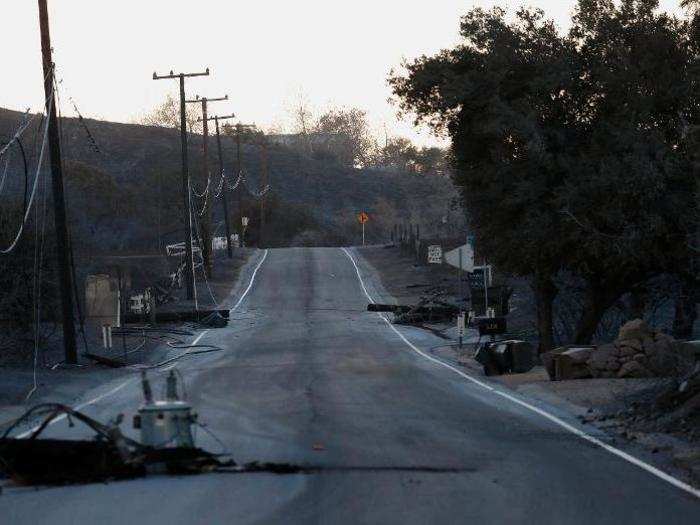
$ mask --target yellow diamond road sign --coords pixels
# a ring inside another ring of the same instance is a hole
[[[369,216],[364,212],[362,212],[358,214],[358,221],[360,224],[364,224],[369,221]]]

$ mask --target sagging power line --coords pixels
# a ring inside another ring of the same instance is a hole
[[[153,80],[169,79],[179,79],[180,95],[180,123],[182,166],[182,179],[185,216],[186,238],[184,242],[187,262],[185,274],[187,299],[194,300],[196,309],[196,291],[194,285],[194,263],[192,249],[192,217],[190,191],[190,181],[188,163],[188,146],[187,127],[185,105],[185,78],[191,77],[210,76],[209,67],[205,72],[199,73],[184,73],[174,74],[172,70],[168,75],[157,75],[156,71],[153,74]]]
[[[212,276],[213,263],[212,258],[211,210],[209,195],[209,188],[211,179],[208,166],[208,103],[212,102],[228,100],[228,94],[222,97],[212,98],[196,96],[196,99],[185,100],[185,103],[196,103],[201,104],[202,117],[197,120],[203,122],[203,177],[206,182],[206,187],[203,207],[201,215],[203,217],[202,224],[202,237],[203,241],[202,252],[205,272],[209,278]]]

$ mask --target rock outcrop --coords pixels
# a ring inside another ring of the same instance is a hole
[[[693,364],[680,349],[680,344],[667,334],[653,330],[641,319],[635,319],[620,327],[618,338],[612,343],[586,348],[562,348],[552,351],[550,358],[555,364],[551,367],[554,374],[549,375],[554,379],[576,379],[589,377],[598,378],[627,378],[668,377],[681,375]]]

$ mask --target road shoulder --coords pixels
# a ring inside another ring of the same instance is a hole
[[[453,330],[444,330],[440,339],[430,332],[418,328],[401,326],[400,331],[414,344],[434,358],[464,373],[493,389],[504,392],[562,420],[567,424],[654,467],[695,488],[700,488],[696,461],[697,447],[669,436],[650,435],[640,436],[625,434],[617,416],[624,412],[629,399],[646,395],[655,391],[663,380],[582,380],[562,382],[550,382],[543,367],[538,367],[525,374],[513,374],[495,377],[485,377],[480,365],[466,352],[458,352]],[[362,254],[363,250],[351,249],[369,294],[378,302],[397,304],[397,298],[389,292],[383,282],[387,280],[386,269],[374,267]],[[473,330],[466,342],[473,342],[477,337]],[[397,287],[395,282],[390,286]]]

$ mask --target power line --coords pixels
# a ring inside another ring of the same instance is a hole
[[[33,202],[35,196],[41,169],[43,162],[43,158],[46,144],[48,140],[49,126],[47,121],[44,132],[44,138],[42,144],[41,149],[37,163],[37,168],[28,205],[25,207],[25,211],[21,222],[17,232],[13,240],[6,249],[0,249],[0,254],[8,254],[15,249],[22,234],[30,213]],[[54,106],[50,104],[49,112]]]
[[[192,251],[192,221],[190,187],[190,182],[188,162],[188,154],[187,145],[188,141],[185,105],[185,78],[203,76],[209,76],[209,67],[204,73],[184,73],[174,74],[172,70],[168,75],[159,76],[154,71],[153,76],[153,80],[167,79],[179,79],[180,93],[180,122],[181,144],[183,197],[185,208],[185,224],[187,232],[187,237],[184,242],[187,261],[187,269],[185,273],[187,297],[188,300],[194,300],[196,309],[196,291],[194,287],[194,263]]]
[[[217,193],[214,198],[221,196],[222,200],[224,218],[226,229],[227,255],[230,260],[233,256],[231,241],[231,234],[230,219],[228,207],[228,201],[225,189],[224,190],[225,176],[225,172],[224,170],[219,121],[236,117],[233,113],[228,116],[215,116],[209,119],[215,121],[216,136],[219,165],[219,169],[221,173],[221,179]]]
[[[211,215],[211,207],[208,192],[211,181],[208,164],[208,123],[209,119],[207,114],[209,102],[224,101],[228,100],[228,95],[214,98],[204,97],[197,95],[195,99],[189,100],[185,100],[185,103],[192,103],[201,104],[202,118],[197,120],[202,121],[203,127],[203,139],[202,146],[203,162],[202,166],[204,179],[208,182],[205,191],[204,200],[202,211],[199,216],[203,217],[201,232],[204,242],[202,250],[205,272],[209,278],[212,276],[213,265],[212,252]]]

